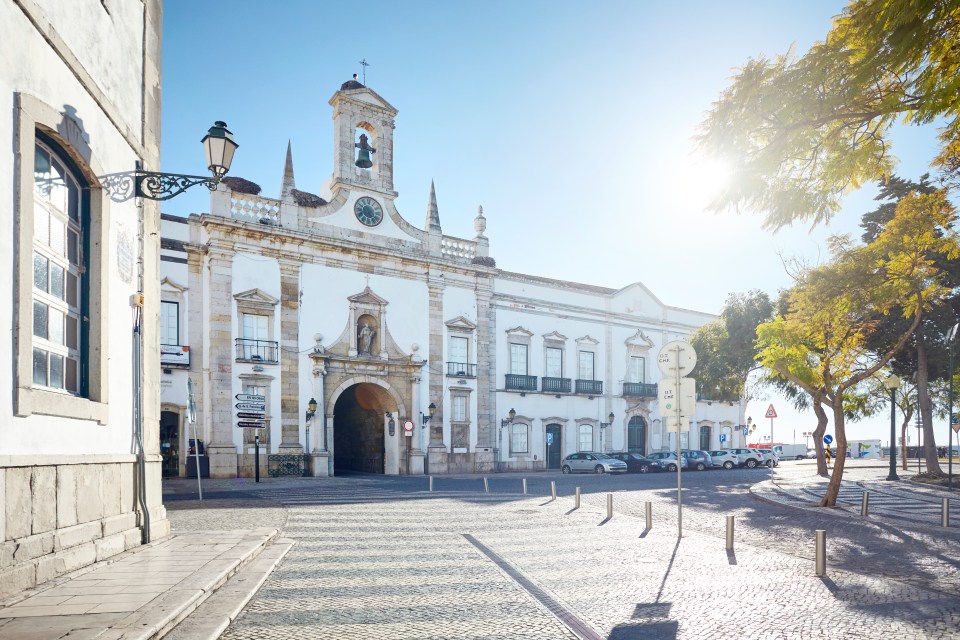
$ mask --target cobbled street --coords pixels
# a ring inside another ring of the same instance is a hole
[[[767,469],[683,473],[683,538],[677,539],[676,473],[604,476],[541,473],[527,476],[528,495],[523,496],[521,475],[491,475],[487,494],[480,477],[436,477],[432,494],[427,478],[358,476],[314,480],[265,478],[258,486],[248,481],[208,481],[203,503],[191,498],[190,481],[167,482],[165,499],[176,531],[275,526],[297,543],[223,637],[227,639],[336,638],[348,639],[505,638],[960,638],[960,532],[936,526],[940,519],[916,517],[910,490],[890,492],[883,500],[887,517],[864,521],[853,508],[844,512],[791,508],[750,494],[770,477]],[[814,576],[814,530],[827,530],[828,577]],[[882,477],[882,469],[849,469],[844,491],[852,500],[859,482],[866,486]],[[785,462],[776,471],[779,483],[811,476],[812,467]],[[726,515],[736,516],[734,552],[724,549]],[[644,530],[644,502],[652,502],[653,528]],[[573,509],[575,487],[582,487],[581,509]],[[607,494],[613,494],[613,518],[607,521]],[[550,499],[550,481],[556,481],[558,500]]]

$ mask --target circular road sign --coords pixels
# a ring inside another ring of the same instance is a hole
[[[685,377],[691,373],[697,362],[696,350],[688,343],[679,339],[665,344],[658,353],[657,364],[663,376],[673,378],[677,376],[677,368],[681,377]]]
[[[406,434],[407,435],[411,435],[413,431],[414,427],[414,423],[410,420],[406,420],[403,424],[403,428]]]
[[[833,441],[833,437],[829,434],[827,434],[823,436],[823,442],[828,445],[832,443]]]

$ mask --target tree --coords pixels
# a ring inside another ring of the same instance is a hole
[[[712,399],[734,402],[747,396],[746,385],[750,373],[759,367],[755,346],[757,326],[773,316],[773,306],[768,295],[761,290],[752,290],[747,293],[733,293],[729,295],[718,319],[704,325],[691,337],[691,343],[698,355],[697,380],[701,393]]]
[[[824,41],[815,43],[805,55],[797,58],[792,51],[772,59],[761,57],[747,61],[714,104],[697,137],[700,148],[730,164],[732,177],[712,205],[712,209],[745,208],[765,213],[765,227],[776,229],[796,221],[827,222],[839,209],[843,196],[867,182],[887,177],[893,169],[890,134],[896,122],[923,125],[942,119],[941,146],[934,161],[948,180],[960,178],[960,5],[956,0],[853,0],[835,21]]]
[[[845,402],[859,384],[873,376],[905,345],[927,311],[942,304],[952,292],[940,282],[941,272],[929,257],[933,253],[941,253],[955,259],[960,253],[960,246],[952,229],[955,213],[942,190],[930,195],[912,194],[900,200],[894,217],[871,244],[855,246],[845,235],[831,238],[831,262],[807,271],[789,293],[789,310],[757,328],[760,357],[764,365],[774,370],[832,409],[838,453],[846,451]],[[866,342],[877,326],[876,317],[895,311],[902,313],[910,322],[892,346],[882,354],[872,351]],[[834,506],[838,494],[846,456],[839,455],[821,506]]]

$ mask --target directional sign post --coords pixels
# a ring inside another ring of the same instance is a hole
[[[264,403],[266,399],[264,395],[244,394],[236,394],[235,397],[238,401],[243,402],[251,402]]]
[[[266,427],[265,423],[261,421],[237,421],[237,427],[242,428],[248,428],[261,429]]]
[[[265,413],[261,412],[237,412],[237,417],[242,419],[246,419],[265,420]]]
[[[777,416],[777,414],[773,404],[771,403],[766,410],[765,417],[770,419],[770,456],[771,454],[770,468],[771,480],[773,479],[774,473],[774,468],[775,454],[773,448],[774,443],[773,432],[773,428],[774,420]]]
[[[243,402],[239,402],[235,404],[236,409],[240,411],[257,411],[261,412],[265,411],[265,403]]]
[[[675,430],[677,434],[677,472],[678,538],[682,537],[682,497],[681,470],[684,460],[682,455],[681,438],[682,425],[695,413],[696,406],[695,383],[693,379],[687,377],[693,370],[697,361],[696,352],[691,344],[681,340],[674,340],[665,344],[658,353],[657,364],[663,376],[658,386],[659,409],[669,432]]]

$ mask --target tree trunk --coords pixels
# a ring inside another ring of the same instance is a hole
[[[824,453],[823,438],[827,426],[828,418],[822,404],[822,399],[818,396],[813,396],[812,401],[812,408],[817,418],[817,426],[813,433],[813,439],[817,457],[817,474],[823,477],[827,477],[828,471]]]
[[[833,413],[835,429],[835,438],[836,450],[835,465],[825,494],[819,506],[826,507],[835,506],[841,484],[846,457],[847,445],[844,420],[843,403],[839,398],[842,395],[838,393],[838,398],[833,404]]]
[[[908,470],[907,449],[907,431],[913,412],[912,407],[904,411],[904,420],[901,426],[901,465],[903,470]]]
[[[939,475],[943,475],[937,455],[935,439],[933,431],[933,421],[932,404],[928,391],[928,372],[927,361],[923,336],[919,335],[917,342],[917,383],[919,411],[923,428],[924,452],[927,472]]]

